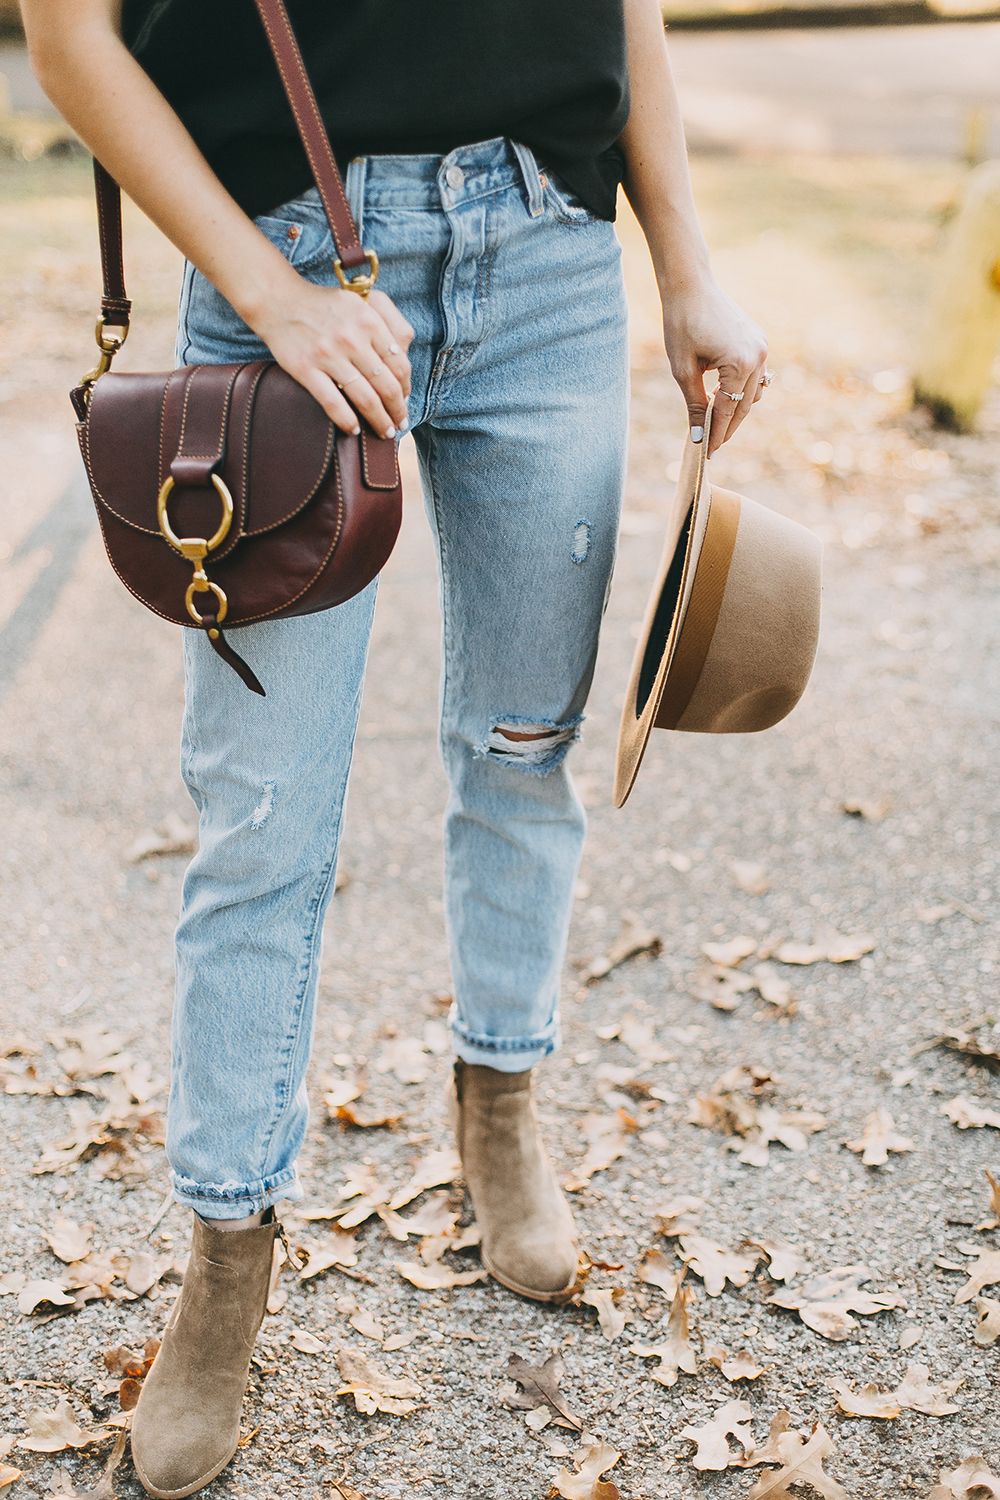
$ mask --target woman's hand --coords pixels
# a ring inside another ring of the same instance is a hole
[[[411,386],[407,353],[415,333],[388,296],[375,289],[366,300],[354,292],[313,285],[296,274],[294,283],[284,284],[279,294],[269,301],[267,311],[254,317],[252,326],[269,348],[277,362],[311,393],[333,422],[345,432],[358,432],[358,412],[378,432],[388,438],[408,427],[407,402]]]
[[[684,396],[692,429],[703,427],[707,408],[704,373],[709,370],[718,370],[719,388],[713,411],[709,452],[710,457],[736,430],[765,390],[763,380],[768,344],[760,327],[721,289],[709,273],[693,290],[668,293],[664,298],[664,340],[672,372]],[[740,396],[738,400],[726,399],[726,394]]]

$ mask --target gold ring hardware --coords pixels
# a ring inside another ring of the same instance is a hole
[[[342,289],[353,291],[366,298],[378,279],[379,271],[379,260],[377,254],[371,250],[365,250],[365,255],[370,263],[371,269],[370,273],[360,272],[353,277],[349,277],[338,257],[335,261],[334,267],[338,280]]]
[[[210,477],[222,503],[223,515],[219,528],[211,539],[197,538],[179,538],[171,527],[167,511],[168,498],[175,485],[173,478],[168,476],[160,490],[157,502],[157,520],[163,536],[194,567],[194,576],[185,593],[185,604],[189,614],[197,625],[201,625],[201,615],[193,605],[193,595],[198,592],[213,592],[219,604],[217,619],[220,623],[225,617],[228,606],[227,597],[221,588],[207,578],[203,566],[206,555],[217,548],[227,536],[232,522],[234,510],[231,494],[223,480],[213,472]]]
[[[128,325],[113,325],[121,328],[120,334],[108,336],[104,333],[108,321],[102,316],[96,321],[95,338],[100,354],[99,364],[81,378],[81,386],[88,388],[110,369],[114,357],[124,344],[128,335]]]

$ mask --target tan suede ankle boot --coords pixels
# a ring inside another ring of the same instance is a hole
[[[482,1234],[481,1255],[484,1266],[494,1278],[513,1291],[539,1301],[557,1301],[569,1295],[577,1280],[578,1255],[573,1219],[542,1146],[531,1090],[531,1072],[506,1073],[484,1066],[468,1065],[460,1060],[455,1063],[453,1089],[449,1092],[452,1121],[467,1183]]]
[[[208,1484],[228,1463],[238,1447],[241,1413],[254,1343],[265,1312],[278,1221],[239,1231],[221,1231],[195,1214],[191,1254],[180,1295],[164,1332],[161,1347],[145,1380],[133,1420],[130,1445],[135,1469],[146,1491],[160,1500],[179,1500]]]

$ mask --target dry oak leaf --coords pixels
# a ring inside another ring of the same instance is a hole
[[[307,1257],[306,1263],[299,1272],[299,1281],[305,1281],[334,1266],[349,1268],[357,1264],[357,1255],[354,1235],[339,1227],[334,1229],[321,1240],[299,1247],[301,1252]]]
[[[625,1312],[616,1305],[624,1295],[624,1289],[607,1289],[587,1288],[579,1299],[582,1304],[590,1306],[596,1309],[601,1332],[608,1341],[616,1339],[624,1330],[626,1319]]]
[[[430,1069],[423,1040],[412,1037],[403,1037],[391,1041],[385,1048],[375,1064],[376,1072],[383,1073],[393,1071],[398,1081],[404,1084],[416,1084],[424,1082],[428,1077]]]
[[[564,1183],[565,1190],[574,1192],[586,1187],[594,1172],[606,1169],[615,1160],[623,1155],[627,1148],[627,1134],[636,1132],[639,1124],[623,1107],[611,1114],[589,1113],[579,1124],[588,1142],[588,1149],[583,1160]]]
[[[458,1152],[451,1147],[432,1152],[417,1163],[411,1179],[390,1198],[389,1207],[395,1211],[410,1202],[426,1189],[454,1183],[461,1176],[462,1166]]]
[[[558,1386],[564,1372],[563,1361],[554,1353],[539,1367],[531,1365],[519,1355],[510,1354],[506,1371],[509,1379],[521,1387],[521,1391],[514,1390],[504,1395],[505,1404],[517,1410],[532,1411],[544,1406],[549,1408],[558,1424],[576,1430],[582,1430],[582,1421],[570,1410]]]
[[[658,934],[643,927],[631,913],[622,912],[622,931],[618,940],[607,949],[606,953],[597,956],[584,969],[581,976],[585,984],[591,984],[603,978],[619,965],[634,956],[647,951],[654,957],[662,951],[662,941]]]
[[[355,1489],[344,1480],[329,1481],[332,1491],[332,1500],[366,1500],[361,1492]]]
[[[81,1448],[95,1442],[100,1442],[113,1434],[108,1428],[84,1430],[77,1423],[70,1402],[63,1396],[53,1411],[46,1412],[40,1408],[30,1410],[25,1418],[30,1434],[18,1441],[17,1448],[38,1452],[57,1452],[69,1448]]]
[[[37,1279],[27,1282],[17,1296],[18,1309],[26,1316],[32,1314],[39,1306],[48,1305],[55,1307],[74,1305],[75,1299],[66,1289],[63,1283],[48,1279]]]
[[[733,1382],[743,1379],[754,1380],[775,1366],[759,1367],[751,1350],[745,1349],[731,1356],[725,1348],[719,1346],[706,1348],[705,1353],[708,1362],[718,1368],[728,1381]]]
[[[618,1032],[619,1038],[637,1057],[646,1062],[657,1063],[673,1061],[678,1055],[665,1048],[655,1040],[655,1023],[651,1021],[642,1021],[628,1013],[622,1019]]]
[[[434,1194],[411,1215],[405,1218],[389,1208],[379,1208],[379,1215],[392,1237],[405,1242],[410,1234],[425,1236],[451,1234],[459,1215],[451,1205],[451,1194],[445,1190]]]
[[[770,963],[763,962],[754,966],[751,972],[757,989],[762,999],[787,1015],[795,1015],[797,1008],[795,998],[789,981],[782,978]]]
[[[1000,1111],[980,1107],[964,1096],[959,1096],[950,1102],[941,1106],[941,1113],[945,1114],[960,1129],[992,1127],[1000,1130]]]
[[[686,1266],[678,1268],[675,1262],[662,1251],[654,1247],[645,1251],[637,1269],[636,1275],[639,1280],[658,1287],[672,1298],[680,1280],[684,1274]]]
[[[872,1272],[865,1264],[836,1268],[812,1278],[794,1290],[784,1289],[773,1294],[769,1301],[773,1305],[797,1311],[802,1322],[831,1341],[843,1341],[859,1324],[850,1315],[851,1310],[866,1315],[901,1305],[903,1300],[898,1294],[871,1294],[859,1290],[861,1283],[872,1279]]]
[[[903,1410],[895,1393],[880,1391],[877,1385],[871,1382],[862,1385],[856,1393],[845,1380],[836,1377],[828,1382],[830,1390],[834,1392],[840,1410],[847,1416],[886,1419],[893,1419],[899,1416]]]
[[[994,1178],[989,1169],[983,1169],[990,1185],[990,1211],[992,1218],[977,1226],[978,1230],[985,1230],[1000,1227],[1000,1181]]]
[[[709,1296],[714,1297],[722,1294],[727,1280],[734,1286],[741,1287],[747,1283],[761,1258],[760,1252],[753,1247],[749,1251],[730,1250],[699,1234],[680,1235],[678,1253],[702,1279]]]
[[[737,969],[715,964],[706,972],[698,976],[690,992],[695,999],[708,1001],[714,1008],[730,1013],[738,1007],[740,995],[758,987],[752,977]]]
[[[781,1112],[770,1105],[761,1105],[757,1110],[755,1125],[746,1132],[744,1146],[738,1149],[738,1160],[743,1164],[765,1168],[769,1163],[768,1145],[774,1140],[794,1152],[802,1152],[808,1149],[807,1135],[826,1129],[826,1118],[816,1113],[801,1111]]]
[[[691,1290],[682,1284],[688,1267],[684,1266],[677,1279],[667,1320],[667,1336],[663,1343],[655,1345],[632,1344],[631,1351],[643,1358],[658,1357],[661,1364],[651,1373],[654,1380],[668,1387],[675,1385],[680,1371],[692,1375],[697,1373],[696,1355],[689,1342],[689,1325],[687,1307]]]
[[[290,1345],[298,1351],[312,1355],[320,1354],[326,1347],[326,1342],[307,1330],[298,1328],[290,1337],[288,1341]]]
[[[602,1480],[600,1476],[616,1465],[621,1453],[602,1440],[590,1435],[572,1456],[578,1468],[575,1474],[563,1465],[555,1476],[549,1495],[562,1497],[566,1500],[619,1500],[620,1492],[615,1483]]]
[[[763,1447],[754,1447],[752,1451],[743,1458],[732,1460],[730,1467],[754,1467],[763,1463],[783,1463],[782,1457],[778,1446],[780,1438],[791,1429],[791,1419],[788,1411],[781,1407],[770,1421],[768,1438]]]
[[[57,1062],[70,1079],[94,1079],[110,1073],[122,1072],[134,1065],[134,1059],[122,1050],[126,1039],[120,1034],[106,1030],[100,1025],[84,1026],[77,1031],[63,1031],[51,1033],[48,1038],[57,1051]]]
[[[732,1401],[721,1407],[714,1418],[699,1429],[689,1424],[680,1432],[679,1437],[696,1443],[697,1450],[692,1460],[693,1468],[702,1471],[718,1471],[728,1469],[735,1456],[729,1446],[728,1437],[733,1436],[741,1444],[744,1456],[751,1454],[755,1446],[750,1425],[752,1418],[751,1408],[742,1401]]]
[[[732,968],[743,960],[758,951],[756,940],[746,936],[740,935],[721,943],[707,943],[702,945],[702,952],[715,964],[727,968]]]
[[[348,1102],[331,1111],[331,1116],[345,1128],[351,1127],[364,1130],[380,1128],[393,1129],[404,1119],[403,1114],[363,1113],[357,1109],[353,1103]]]
[[[960,1467],[949,1474],[941,1474],[941,1484],[931,1491],[928,1500],[1000,1500],[1000,1479],[993,1475],[986,1461],[982,1457],[974,1456],[964,1460]]]
[[[46,1233],[45,1237],[57,1258],[68,1264],[84,1260],[90,1252],[91,1247],[90,1243],[94,1228],[93,1222],[82,1226],[67,1218],[56,1218],[52,1231]]]
[[[61,1496],[70,1497],[74,1500],[114,1500],[112,1485],[113,1475],[123,1456],[128,1433],[128,1428],[123,1426],[119,1432],[115,1444],[97,1484],[92,1488],[77,1489],[68,1471],[61,1467],[55,1469],[51,1477],[48,1494],[57,1497]]]
[[[154,1287],[165,1273],[173,1268],[174,1258],[172,1253],[156,1258],[145,1252],[137,1252],[130,1260],[124,1278],[126,1286],[137,1296],[145,1295]]]
[[[802,1253],[787,1241],[757,1239],[747,1242],[763,1251],[769,1262],[768,1275],[772,1280],[787,1282],[806,1268],[806,1260]]]
[[[766,1495],[773,1500],[797,1500],[787,1486],[809,1483],[825,1500],[849,1500],[848,1493],[839,1483],[823,1472],[823,1462],[833,1452],[833,1443],[821,1425],[817,1425],[808,1441],[800,1433],[789,1431],[777,1437],[777,1445],[783,1466],[780,1470],[764,1471],[749,1493],[748,1500],[763,1500]]]
[[[360,1097],[363,1092],[363,1084],[355,1079],[338,1079],[323,1095],[323,1100],[326,1105],[331,1116],[335,1118],[338,1109]]]
[[[12,1466],[0,1462],[0,1490],[23,1476],[22,1471]]]
[[[669,1239],[688,1232],[697,1232],[696,1216],[704,1206],[704,1199],[692,1196],[680,1196],[659,1207],[656,1211],[658,1233]]]
[[[415,1262],[402,1262],[396,1261],[395,1266],[399,1274],[421,1290],[433,1290],[473,1284],[486,1279],[487,1273],[485,1268],[467,1272],[456,1272],[439,1262],[429,1265],[422,1265]]]
[[[352,1294],[346,1294],[337,1298],[335,1304],[337,1311],[347,1316],[351,1326],[364,1336],[381,1342],[385,1335],[383,1326],[371,1312],[361,1307]]]
[[[961,1408],[949,1400],[964,1382],[964,1376],[942,1382],[940,1386],[931,1386],[928,1366],[918,1364],[909,1366],[897,1390],[893,1393],[904,1409],[917,1411],[926,1415],[937,1416],[951,1414]]]
[[[975,1300],[976,1309],[980,1320],[975,1329],[973,1335],[976,1344],[984,1347],[993,1344],[1000,1336],[1000,1300],[978,1296]]]
[[[915,1150],[915,1142],[896,1133],[893,1118],[885,1108],[880,1106],[866,1119],[861,1139],[844,1143],[848,1150],[862,1154],[862,1163],[867,1166],[878,1166],[888,1163],[888,1152],[899,1153]]]
[[[356,1409],[363,1414],[369,1415],[379,1411],[396,1415],[405,1415],[419,1408],[414,1398],[422,1396],[421,1387],[413,1380],[392,1378],[363,1352],[341,1347],[336,1356],[337,1366],[345,1383],[335,1391],[336,1395],[353,1395]]]
[[[980,1293],[984,1287],[1000,1282],[1000,1251],[985,1249],[969,1244],[967,1252],[977,1254],[978,1258],[976,1264],[968,1268],[970,1279],[955,1296],[955,1305],[970,1301]],[[967,1245],[961,1244],[957,1247],[965,1252]]]

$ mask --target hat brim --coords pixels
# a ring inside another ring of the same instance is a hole
[[[712,409],[710,403],[701,444],[687,438],[658,574],[651,593],[632,665],[619,734],[614,801],[620,808],[632,789],[653,727],[708,733],[758,732],[781,720],[797,702],[809,678],[818,642],[821,544],[809,529],[738,494],[708,483],[707,454]]]

